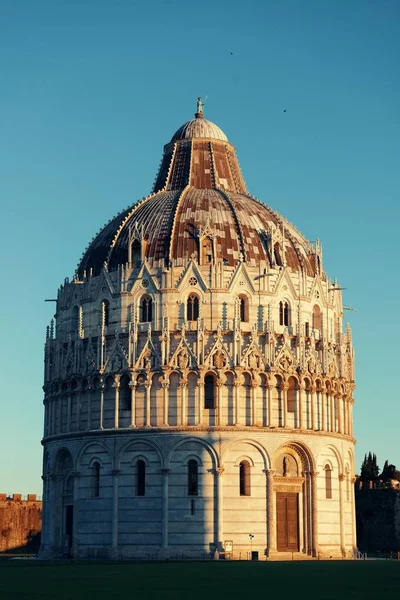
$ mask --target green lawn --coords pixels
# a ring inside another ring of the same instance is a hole
[[[400,562],[393,561],[327,562],[236,562],[112,564],[95,563],[50,565],[45,563],[22,564],[18,562],[0,561],[0,600],[9,600],[160,600],[248,600],[252,598],[274,600],[375,599],[400,597]]]

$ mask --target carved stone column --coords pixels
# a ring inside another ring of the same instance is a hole
[[[338,426],[338,431],[339,433],[343,433],[343,427],[342,406],[342,396],[339,392],[336,396],[335,401],[337,402],[337,406]]]
[[[161,385],[163,390],[163,424],[164,426],[168,426],[168,422],[169,400],[169,383],[166,381],[162,381]]]
[[[99,425],[99,429],[103,429],[104,419],[104,393],[105,385],[103,380],[101,380],[100,385],[100,414]]]
[[[91,412],[92,389],[92,388],[91,384],[90,386],[89,384],[86,391],[87,397],[87,430],[91,430],[92,423]]]
[[[169,509],[168,486],[170,469],[161,469],[162,477],[162,541],[161,545],[163,550],[168,549],[168,531]]]
[[[51,423],[51,435],[54,435],[56,431],[56,405],[57,397],[54,395],[53,394],[51,401],[52,406]]]
[[[316,390],[315,386],[312,386],[310,390],[311,411],[311,429],[314,430],[316,429]]]
[[[62,431],[62,417],[63,403],[64,395],[60,392],[58,400],[58,425],[56,433],[61,433]]]
[[[136,385],[137,385],[136,381],[130,381],[129,385],[131,392],[131,422],[130,427],[135,429],[136,425]]]
[[[234,383],[234,387],[235,391],[234,396],[234,425],[238,426],[240,423],[240,385],[241,385],[239,381],[235,380]]]
[[[251,383],[251,425],[253,426],[257,425],[257,390],[258,386],[257,382],[253,381]]]
[[[72,406],[71,393],[69,390],[67,398],[67,420],[66,431],[69,432],[71,431],[71,416]]]
[[[216,382],[217,392],[217,400],[216,421],[216,425],[219,426],[223,424],[222,405],[222,393],[223,385],[220,379],[219,378]]]
[[[181,410],[181,425],[183,426],[187,425],[187,393],[186,395],[187,387],[187,381],[181,380],[179,384],[180,388]]]
[[[202,426],[203,422],[203,418],[204,400],[204,382],[200,380],[197,384],[198,394],[198,425]]]
[[[151,425],[151,408],[150,404],[151,392],[151,384],[152,386],[151,380],[151,378],[149,382],[148,378],[145,383],[145,394],[146,392],[145,399],[145,427],[150,427]]]
[[[304,427],[304,405],[303,407],[304,401],[303,402],[304,397],[305,386],[302,382],[299,387],[298,394],[298,415],[297,426],[301,429],[305,428]]]
[[[78,534],[78,525],[79,503],[79,482],[80,472],[73,472],[74,479],[73,498],[73,522],[72,529],[73,533],[72,548],[73,557],[77,559],[79,551]]]
[[[285,429],[287,426],[287,395],[288,385],[287,383],[283,383],[281,387],[281,399],[283,411],[283,421],[282,425]]]
[[[336,427],[336,417],[335,419],[336,412],[334,409],[335,397],[333,393],[330,393],[329,397],[330,399],[330,413],[331,417],[330,430],[335,433]]]
[[[342,557],[344,557],[346,553],[345,546],[345,536],[344,513],[344,489],[345,474],[339,474],[339,490],[340,512],[340,544]]]
[[[75,391],[77,407],[76,411],[76,431],[80,431],[81,410],[81,394],[82,388],[78,387]]]
[[[317,484],[318,472],[311,472],[311,494],[312,516],[311,514],[312,522],[312,550],[313,556],[318,556],[319,549],[318,544],[318,507]]]
[[[268,427],[276,427],[277,425],[276,421],[274,418],[273,414],[272,397],[272,393],[273,385],[269,381],[267,388],[267,393],[268,405],[267,409],[268,419],[268,424],[267,422]]]
[[[116,374],[115,379],[115,380],[113,385],[115,389],[115,397],[114,418],[114,428],[118,429],[119,425],[119,404],[120,382],[120,376]]]
[[[215,475],[217,479],[217,498],[216,496],[217,513],[216,534],[217,538],[216,540],[217,550],[221,550],[223,546],[223,475],[225,470],[223,466],[215,468]]]
[[[276,520],[276,497],[274,489],[274,476],[276,473],[276,469],[268,469],[265,471],[267,479],[267,552],[268,556],[277,551],[277,543]]]
[[[350,398],[349,401],[349,435],[353,436],[354,435],[353,424],[353,406],[354,402],[353,398]]]
[[[324,388],[322,388],[320,393],[321,405],[321,425],[320,429],[323,431],[327,430],[326,429],[326,413],[325,396],[325,392]]]
[[[120,471],[116,469],[112,470],[113,484],[112,509],[112,529],[111,552],[111,558],[117,558],[118,554],[118,522],[119,510],[118,506],[119,492],[119,477]]]

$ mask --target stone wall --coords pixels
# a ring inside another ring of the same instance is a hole
[[[0,494],[0,552],[20,548],[24,548],[28,551],[34,551],[39,549],[38,539],[42,524],[42,502],[38,500],[35,494],[28,494],[26,500],[22,498],[22,494],[14,494],[10,498],[5,494]]]
[[[356,490],[356,513],[357,535],[358,547],[360,551],[371,553],[396,551],[400,550],[400,490],[392,489],[362,489]]]

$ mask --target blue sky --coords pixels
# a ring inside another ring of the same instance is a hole
[[[396,1],[341,0],[211,1],[133,2],[129,0],[2,0],[0,4],[0,168],[2,289],[0,357],[3,365],[0,430],[0,492],[41,493],[41,465],[43,346],[46,327],[54,308],[43,299],[54,297],[64,277],[71,276],[87,242],[112,215],[150,192],[164,145],[180,125],[192,117],[197,96],[206,96],[206,117],[220,125],[236,148],[249,191],[289,218],[309,239],[322,239],[325,269],[346,288],[344,302],[358,309],[345,315],[353,327],[356,361],[355,427],[358,469],[365,451],[377,452],[380,467],[386,458],[400,466],[398,432],[400,398],[397,385],[400,289],[398,263],[400,92],[398,58],[400,54],[400,4]]]

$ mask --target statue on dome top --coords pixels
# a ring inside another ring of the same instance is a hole
[[[199,98],[198,96],[197,101],[197,114],[203,114],[203,111],[204,105],[200,96]]]

